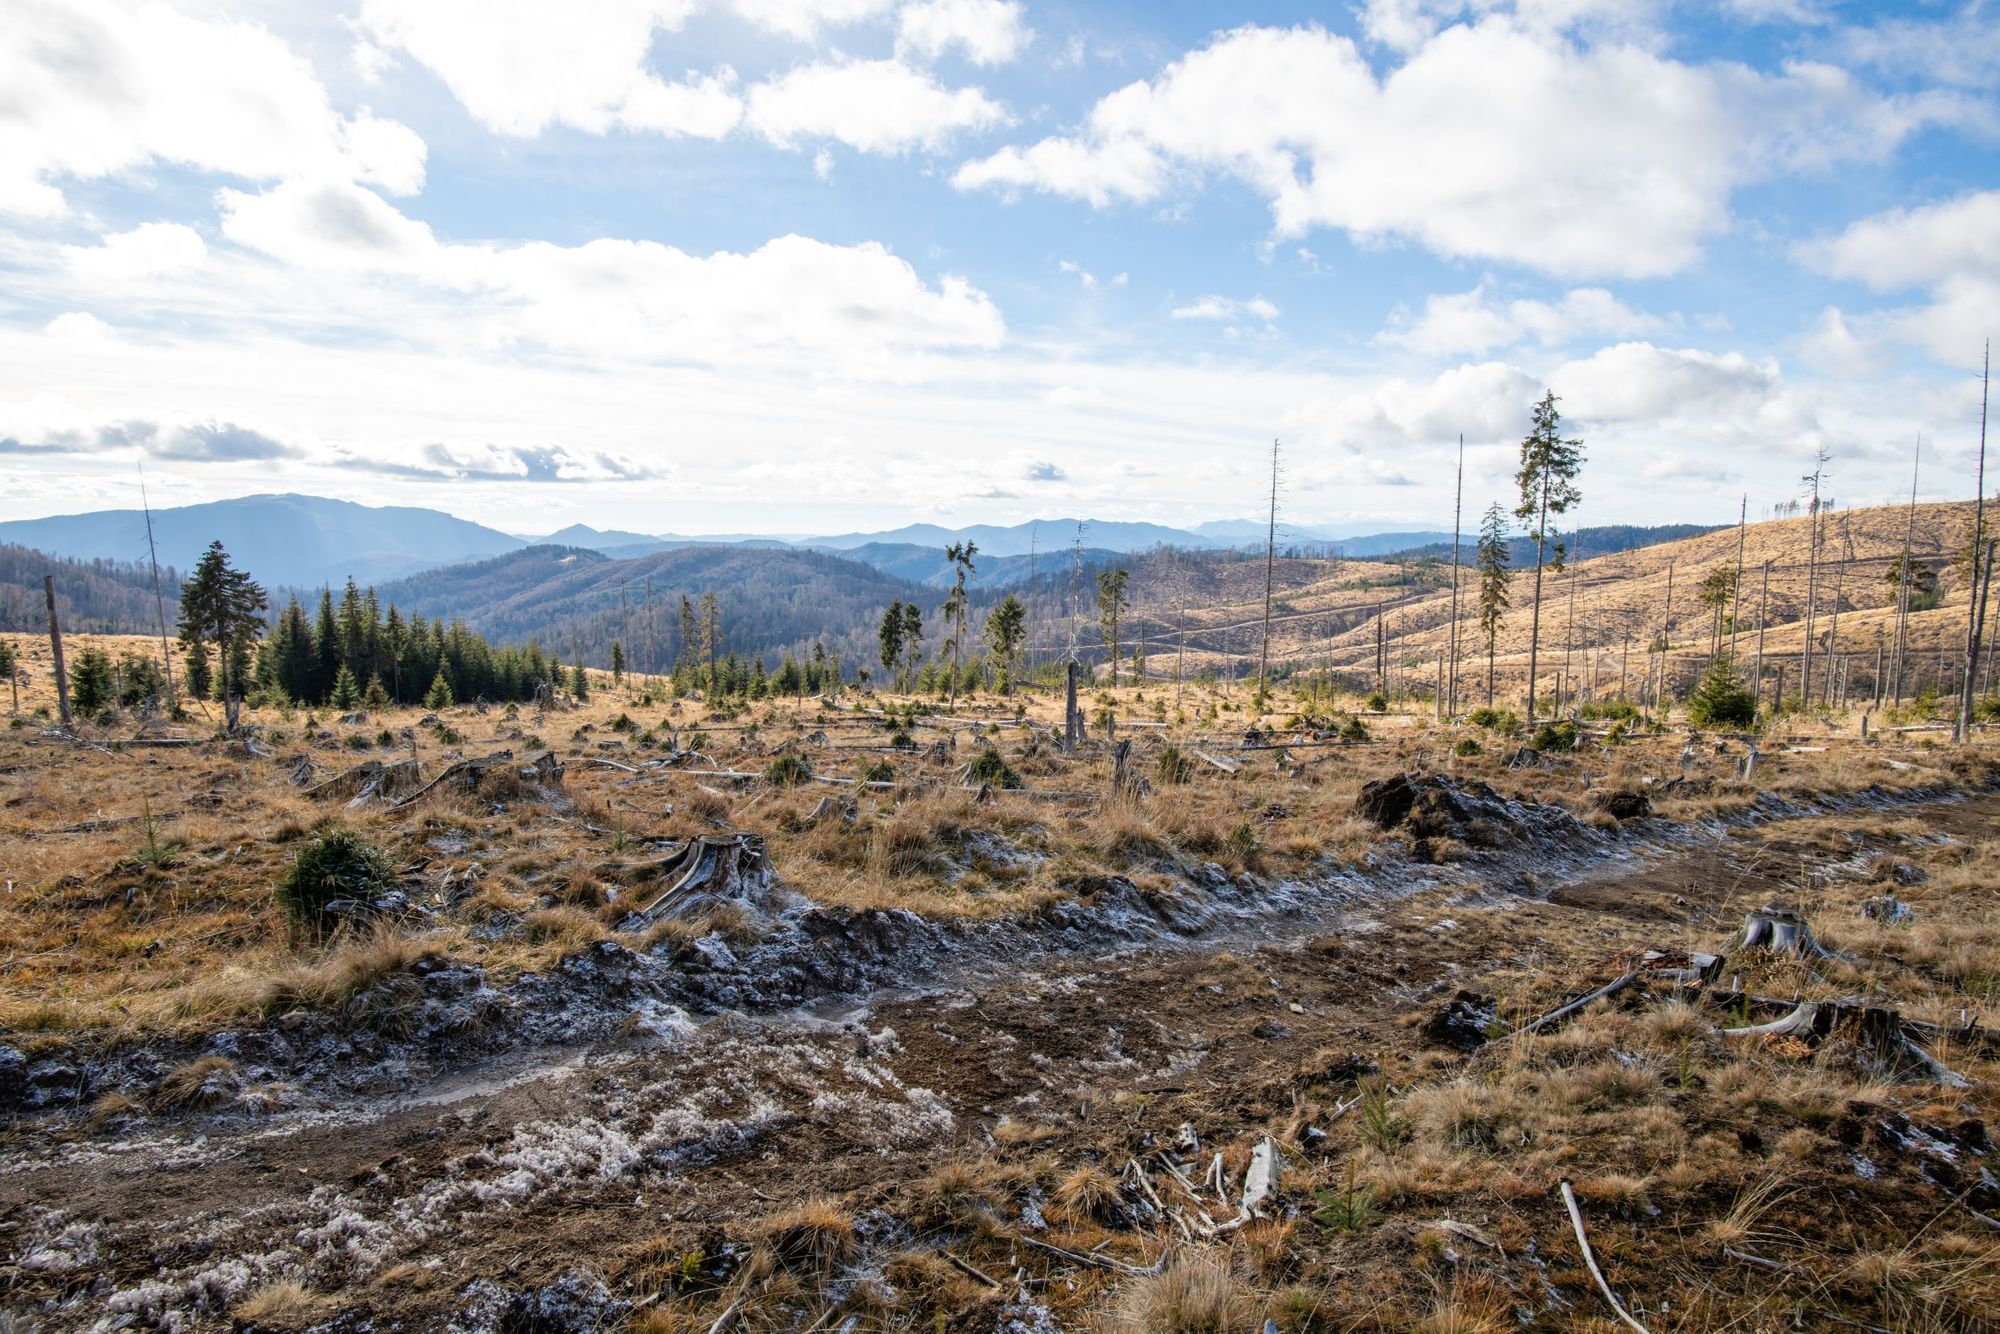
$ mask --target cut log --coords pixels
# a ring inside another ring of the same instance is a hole
[[[1240,762],[1224,759],[1199,748],[1194,748],[1190,751],[1195,757],[1226,774],[1235,774],[1240,768]]]

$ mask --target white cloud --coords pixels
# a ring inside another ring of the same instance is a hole
[[[1260,296],[1242,300],[1207,294],[1186,305],[1173,308],[1169,317],[1180,320],[1193,319],[1226,321],[1248,316],[1268,322],[1277,319],[1281,312],[1274,304]]]
[[[882,15],[891,7],[892,0],[732,0],[735,11],[762,29],[802,40],[810,40],[823,28],[850,26]]]
[[[12,0],[0,9],[0,89],[5,89],[6,113],[0,116],[0,211],[51,217],[66,210],[61,181],[94,179],[159,162],[267,182],[306,173],[365,180],[405,194],[421,187],[425,146],[407,127],[363,114],[351,120],[336,114],[309,64],[264,27],[243,20],[201,20],[155,4],[132,9],[104,0]]]
[[[1884,368],[1885,360],[1883,350],[1876,340],[1855,330],[1844,313],[1836,307],[1828,306],[1823,310],[1819,320],[1799,341],[1800,356],[1809,367],[1829,375],[1856,377],[1874,374]]]
[[[64,246],[63,252],[73,272],[95,283],[112,283],[181,273],[200,265],[207,256],[207,247],[195,229],[178,223],[151,222],[125,232],[108,235],[96,246]]]
[[[699,6],[698,0],[603,0],[584,6],[557,6],[537,0],[363,0],[359,23],[373,43],[402,51],[434,72],[475,119],[497,133],[531,138],[555,123],[598,134],[616,128],[715,139],[729,133],[741,116],[741,104],[728,68],[668,83],[646,65],[657,32],[677,30]]]
[[[87,312],[69,311],[55,317],[45,326],[46,332],[53,337],[71,341],[100,341],[114,336],[115,331],[108,323]]]
[[[1891,311],[1870,321],[1906,342],[1924,348],[1948,365],[1979,365],[1982,342],[1993,333],[1995,309],[2000,309],[2000,190],[1989,190],[1914,208],[1888,211],[1860,220],[1836,236],[1811,241],[1796,248],[1798,259],[1821,272],[1887,292],[1923,288],[1931,298],[1928,305]]]
[[[802,138],[833,138],[865,153],[898,154],[915,147],[936,150],[955,133],[1009,123],[1005,109],[976,88],[947,89],[929,74],[895,60],[855,61],[804,64],[750,89],[746,123],[774,143],[789,147]]]
[[[1895,75],[1988,90],[2000,79],[2000,9],[1975,1],[1940,19],[1887,18],[1871,26],[1855,26],[1841,29],[1830,41],[1831,49],[1847,62],[1870,65]]]
[[[1658,330],[1662,321],[1630,309],[1601,287],[1571,290],[1557,303],[1526,299],[1500,301],[1486,282],[1468,292],[1428,296],[1421,315],[1413,319],[1404,311],[1376,341],[1432,355],[1478,354],[1532,340],[1549,347],[1587,336],[1626,336]]]
[[[889,352],[996,346],[1004,335],[1001,314],[986,295],[951,274],[928,287],[911,266],[877,243],[837,246],[794,235],[779,237],[753,251],[695,256],[658,242],[600,239],[575,247],[539,242],[508,246],[448,244],[368,190],[341,183],[290,182],[258,195],[226,190],[219,196],[225,237],[289,265],[302,278],[345,274],[374,279],[408,300],[442,306],[441,320],[452,329],[474,324],[487,345],[586,354],[614,361],[718,363],[755,352],[817,355],[865,371],[867,360]],[[403,322],[394,316],[376,316],[385,328]]]
[[[1034,35],[1022,20],[1023,6],[1013,0],[914,0],[899,11],[897,45],[899,53],[911,52],[933,59],[956,46],[975,64],[990,66],[1010,62]]]
[[[1241,180],[1268,200],[1277,234],[1292,236],[1320,227],[1340,227],[1365,243],[1409,238],[1448,256],[1509,260],[1558,274],[1661,275],[1693,261],[1703,240],[1727,228],[1733,189],[1771,174],[1881,156],[1920,125],[1984,115],[1957,96],[1877,97],[1831,66],[1795,64],[1768,76],[1737,64],[1690,65],[1630,44],[1580,45],[1562,35],[1497,16],[1440,30],[1380,78],[1350,39],[1316,28],[1237,28],[1175,62],[1153,80],[1133,83],[1098,101],[1081,130],[964,164],[953,179],[962,188],[1034,189],[1077,197],[1101,207],[1116,199],[1151,202],[1178,182],[1218,171]]]
[[[2000,190],[1988,190],[1910,209],[1891,210],[1858,221],[1837,236],[1809,242],[1799,247],[1799,257],[1821,272],[1865,283],[1876,290],[1889,291],[1928,286],[1966,275],[2000,275]]]
[[[1643,422],[1655,426],[1670,420],[1692,418],[1768,423],[1803,411],[1786,389],[1776,360],[1752,360],[1740,353],[1714,354],[1699,350],[1662,348],[1643,341],[1617,344],[1557,368],[1551,376],[1551,386],[1562,400],[1565,414],[1598,422]]]

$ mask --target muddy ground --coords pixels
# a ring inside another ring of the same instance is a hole
[[[1719,947],[1749,909],[1827,877],[1858,876],[1869,855],[1908,837],[1865,831],[1789,842],[1711,826],[1688,843],[1520,893],[1459,884],[1323,918],[1269,923],[1265,944],[1141,950],[997,969],[927,994],[881,994],[862,1005],[702,1021],[650,1009],[610,1041],[483,1062],[384,1102],[331,1101],[262,1118],[236,1111],[93,1129],[77,1118],[21,1122],[8,1133],[0,1192],[4,1301],[18,1328],[229,1328],[242,1300],[286,1279],[302,1291],[244,1327],[614,1329],[648,1308],[724,1316],[726,1282],[769,1217],[802,1200],[842,1198],[854,1212],[854,1248],[841,1265],[738,1317],[748,1328],[1048,1328],[1081,1326],[1123,1274],[1042,1251],[1018,1239],[1048,1235],[1036,1165],[1094,1163],[1108,1172],[1192,1133],[1239,1174],[1254,1137],[1308,1103],[1321,1109],[1373,1068],[1401,1080],[1463,1058],[1422,1027],[1455,994],[1560,996],[1605,980],[1610,958],[1633,946]],[[948,1250],[960,1289],[950,1307],[899,1300],[892,1258]],[[1938,840],[1982,838],[2000,818],[2000,795],[1904,807]],[[956,1164],[1022,1178],[1001,1211],[954,1212],[938,1174]],[[1565,1252],[1568,1239],[1540,1208],[1525,1225],[1542,1254]],[[1104,1252],[1144,1265],[1160,1248],[1136,1227]],[[1463,1224],[1498,1233],[1515,1209],[1497,1196]],[[1540,1316],[1595,1300],[1559,1277]],[[1306,1114],[1285,1129],[1306,1156],[1327,1132]]]

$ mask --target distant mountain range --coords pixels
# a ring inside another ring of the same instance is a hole
[[[211,541],[221,540],[235,563],[268,586],[340,584],[350,575],[361,583],[377,582],[421,569],[519,549],[525,544],[510,535],[429,508],[371,507],[344,501],[300,495],[260,495],[152,511],[152,524],[160,563],[190,570]],[[146,515],[134,508],[0,523],[0,541],[71,558],[145,562],[148,558]]]
[[[874,660],[873,630],[884,606],[901,598],[932,612],[954,576],[944,546],[968,538],[980,548],[972,588],[974,621],[1010,590],[1030,601],[1032,617],[1048,625],[1068,619],[1074,589],[1089,619],[1096,572],[1119,563],[1132,569],[1135,584],[1190,576],[1212,596],[1261,570],[1262,524],[1224,520],[1194,532],[1141,523],[1086,523],[1080,552],[1074,518],[957,530],[918,524],[884,533],[785,539],[737,534],[664,537],[572,526],[533,541],[427,509],[370,507],[306,496],[261,496],[154,512],[170,628],[177,609],[177,578],[215,537],[271,592],[275,611],[288,595],[311,601],[321,586],[339,587],[350,575],[408,613],[462,621],[497,641],[541,640],[545,646],[602,664],[617,638],[635,667],[665,666],[680,649],[680,600],[719,594],[728,646],[744,654],[801,651],[817,640],[856,665]],[[41,627],[41,575],[54,573],[65,616],[75,628],[151,632],[157,624],[142,511],[114,511],[0,524],[0,630],[31,631]],[[1280,555],[1445,556],[1450,535],[1420,531],[1342,535],[1280,528]],[[1572,554],[1600,555],[1707,531],[1691,524],[1659,528],[1599,527],[1572,536]]]
[[[1213,521],[1188,530],[1153,523],[1060,518],[958,528],[922,523],[885,531],[786,537],[754,534],[656,535],[576,524],[542,536],[518,536],[427,508],[370,506],[318,497],[286,494],[253,496],[153,511],[154,534],[161,564],[190,569],[211,540],[221,539],[237,564],[271,587],[337,586],[349,578],[376,584],[429,569],[541,546],[581,548],[622,560],[709,545],[836,552],[919,583],[949,582],[943,548],[968,539],[978,546],[982,582],[1003,586],[1027,581],[1030,567],[1056,569],[1071,561],[1080,529],[1085,561],[1166,546],[1200,551],[1263,545],[1266,527],[1252,520]],[[146,560],[146,514],[134,508],[0,523],[0,541],[74,559]],[[1449,540],[1449,534],[1427,531],[1383,533],[1279,524],[1279,547],[1369,556]]]

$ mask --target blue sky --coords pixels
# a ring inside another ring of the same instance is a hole
[[[1269,440],[1286,442],[1285,513],[1297,523],[1448,525],[1452,461],[1466,436],[1469,511],[1503,495],[1531,401],[1553,386],[1589,452],[1582,522],[1722,521],[1790,497],[1822,447],[1841,503],[1881,503],[1907,487],[1911,444],[1923,434],[1927,496],[1968,494],[1982,355],[2000,287],[2000,7],[1982,3],[1838,4],[1814,0],[1374,0],[1350,6],[1045,5],[1031,0],[605,0],[592,6],[461,0],[350,0],[337,4],[15,0],[0,25],[0,307],[0,517],[132,504],[141,464],[158,504],[284,489],[443,508],[520,532],[582,522],[648,531],[823,531],[1073,514],[1184,523],[1256,513]]]

